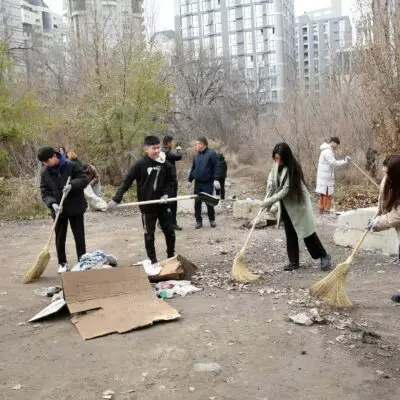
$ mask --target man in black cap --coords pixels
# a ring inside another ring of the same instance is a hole
[[[88,183],[85,174],[78,164],[68,161],[63,153],[56,152],[52,147],[48,146],[40,149],[38,153],[38,158],[43,164],[40,187],[43,201],[51,211],[53,219],[60,210],[60,215],[55,229],[56,237],[56,246],[59,266],[58,273],[68,272],[68,268],[65,247],[68,225],[70,223],[75,241],[78,261],[82,255],[86,253],[84,223],[84,214],[87,208],[87,204],[84,195],[84,189]],[[60,202],[64,192],[66,195],[62,209],[60,209]],[[70,183],[66,184],[69,177],[71,178]]]

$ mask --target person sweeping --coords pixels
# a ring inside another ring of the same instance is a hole
[[[377,216],[369,223],[367,228],[377,232],[393,228],[396,230],[399,242],[399,250],[397,259],[397,263],[400,264],[400,156],[396,155],[386,159],[384,165],[386,164],[387,172],[383,179],[383,183],[379,199],[379,211]],[[400,293],[395,293],[392,297],[392,301],[400,302]]]
[[[140,206],[144,235],[145,244],[147,255],[150,260],[154,268],[160,267],[156,257],[155,243],[155,231],[157,220],[158,220],[165,237],[167,249],[167,258],[174,257],[176,236],[172,224],[171,214],[168,210],[167,201],[168,197],[175,197],[174,185],[176,180],[171,165],[165,160],[165,156],[160,157],[160,139],[155,136],[147,136],[144,141],[144,150],[146,154],[134,164],[132,166],[117,191],[115,196],[108,204],[108,209],[112,210],[121,202],[125,193],[132,185],[136,179],[137,185],[137,195],[138,201],[156,200],[160,199],[162,203],[158,204],[144,205]]]
[[[68,266],[65,247],[67,234],[68,224],[70,224],[75,241],[78,262],[82,255],[86,253],[84,221],[84,214],[87,208],[87,204],[84,195],[84,189],[88,183],[85,174],[78,164],[68,161],[64,154],[54,151],[52,147],[49,146],[41,148],[38,152],[38,159],[43,165],[40,187],[43,201],[51,211],[53,219],[60,208],[60,202],[64,191],[66,197],[55,228],[56,238],[56,247],[59,266],[58,273],[68,272]],[[69,178],[70,176],[70,183],[66,184]]]
[[[315,220],[310,195],[304,181],[304,177],[301,166],[294,156],[290,147],[285,143],[279,143],[273,148],[272,157],[275,163],[268,177],[267,190],[266,198],[262,204],[262,208],[268,210],[277,203],[278,207],[277,226],[283,221],[285,230],[289,263],[284,268],[285,271],[291,271],[299,268],[299,240],[303,239],[312,258],[321,260],[321,269],[326,271],[331,269],[331,257],[326,251],[316,233]]]

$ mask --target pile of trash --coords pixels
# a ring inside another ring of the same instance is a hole
[[[188,294],[195,293],[200,291],[203,289],[192,285],[190,281],[184,280],[180,281],[172,280],[161,282],[154,285],[156,292],[157,296],[163,299],[168,299],[174,297],[174,295],[178,295],[182,297],[186,296]]]
[[[106,254],[103,250],[98,250],[93,252],[84,254],[80,259],[80,261],[76,264],[74,266],[71,270],[73,272],[77,272],[87,270],[96,269],[100,269],[116,267],[118,265],[116,257],[110,254]]]

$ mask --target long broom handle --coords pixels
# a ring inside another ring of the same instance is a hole
[[[260,217],[263,210],[261,206],[257,214],[250,231],[242,248],[242,251],[246,251],[244,250],[246,249],[251,236]]]
[[[61,200],[59,205],[59,209],[57,213],[56,214],[55,218],[49,238],[47,244],[47,249],[48,247],[49,249],[52,238],[54,232],[60,215],[61,213],[63,204],[66,197],[66,193],[64,192],[62,195]],[[68,177],[67,181],[65,186],[69,184],[71,180],[71,177]]]
[[[351,161],[351,162],[365,177],[370,180],[370,182],[374,184],[379,190],[380,188],[380,187],[366,172],[355,163],[356,162]]]
[[[192,199],[197,197],[197,195],[185,195],[187,196],[183,196],[172,198],[168,198],[165,200],[158,199],[154,200],[150,200],[146,201],[138,202],[125,203],[118,205],[118,208],[131,206],[146,205],[153,204],[166,203]]]
[[[359,241],[357,243],[350,257],[351,258],[353,258],[359,250],[361,247],[364,241],[367,236],[371,231],[371,229],[366,229],[363,234]],[[379,212],[379,209],[373,218],[374,219],[376,218]]]

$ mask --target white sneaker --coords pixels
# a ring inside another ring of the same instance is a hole
[[[68,272],[68,264],[66,263],[62,264],[60,264],[58,270],[58,274],[62,274],[63,273]]]

